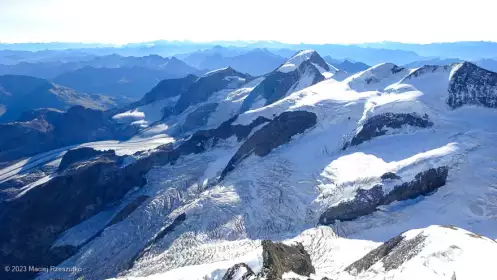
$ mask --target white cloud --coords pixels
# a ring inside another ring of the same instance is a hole
[[[136,42],[161,39],[202,41],[223,40],[276,40],[286,42],[332,43],[350,43],[383,41],[424,42],[470,40],[488,40],[497,41],[497,33],[493,30],[495,25],[494,14],[496,6],[491,0],[453,1],[445,0],[327,0],[309,0],[305,1],[285,0],[253,0],[249,1],[227,0],[184,0],[180,1],[148,0],[135,1],[124,0],[0,0],[0,41],[7,42],[48,41],[74,41],[115,43]]]

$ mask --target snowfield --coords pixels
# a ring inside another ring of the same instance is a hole
[[[385,62],[340,81],[331,77],[313,86],[305,77],[281,99],[267,106],[257,107],[238,115],[232,125],[247,126],[261,116],[270,120],[285,112],[306,111],[315,114],[317,123],[262,157],[252,153],[237,163],[236,168],[220,179],[221,174],[242,144],[235,136],[208,145],[207,151],[182,156],[172,164],[154,167],[146,175],[147,185],[130,191],[120,202],[61,234],[52,247],[79,246],[77,252],[58,266],[63,267],[82,267],[84,274],[55,272],[39,274],[37,279],[70,278],[98,279],[111,278],[123,279],[212,280],[222,279],[228,269],[241,262],[245,263],[257,274],[263,267],[261,240],[268,239],[290,245],[300,241],[309,254],[316,271],[310,279],[459,279],[495,279],[491,255],[497,254],[497,144],[497,109],[466,105],[455,110],[446,104],[449,81],[459,65],[429,69],[405,69]],[[242,102],[264,77],[212,93],[207,101],[192,106],[180,114],[164,120],[160,119],[163,101],[117,115],[115,119],[137,124],[145,128],[139,136],[127,142],[107,141],[83,144],[100,150],[113,149],[119,154],[129,155],[178,140],[166,135],[194,132],[182,130],[189,114],[205,104],[219,103],[200,130],[212,129],[238,114]],[[426,194],[376,207],[373,212],[348,220],[336,221],[327,226],[319,224],[321,215],[330,208],[356,200],[357,193],[381,186],[385,195],[400,185],[416,181],[424,171],[447,167],[448,175],[442,186]],[[61,149],[17,163],[0,171],[0,181],[15,175],[30,164],[37,165],[60,159],[65,150]],[[396,235],[402,241],[387,254],[371,261],[371,265],[359,271],[352,265]],[[106,226],[126,205],[139,196],[148,197],[121,222]],[[313,51],[302,51],[277,69],[285,73],[295,70]],[[397,125],[398,116],[411,116],[415,121]],[[288,271],[283,279],[309,279]],[[386,115],[389,122],[377,124],[373,121]],[[250,133],[249,138],[264,128],[261,124]],[[367,140],[354,142],[360,136]],[[419,119],[431,124],[421,125]],[[394,178],[385,179],[385,173]]]

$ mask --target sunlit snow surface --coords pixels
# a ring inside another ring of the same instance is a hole
[[[233,137],[204,153],[180,158],[174,165],[156,167],[147,174],[147,185],[137,192],[152,197],[123,221],[105,229],[101,235],[80,249],[78,253],[62,263],[62,267],[81,267],[85,269],[85,279],[98,279],[117,276],[120,271],[123,277],[149,277],[153,279],[221,279],[227,268],[240,261],[250,262],[255,268],[260,262],[259,251],[261,239],[300,241],[310,253],[318,275],[341,279],[355,279],[342,270],[381,243],[405,231],[421,227],[427,237],[426,245],[420,253],[396,270],[384,271],[378,264],[356,279],[449,279],[455,272],[458,279],[493,279],[486,274],[493,267],[483,255],[497,252],[496,244],[492,239],[497,238],[497,144],[497,110],[471,106],[453,110],[446,105],[448,79],[451,69],[403,79],[414,70],[405,69],[392,73],[392,65],[383,64],[352,76],[342,82],[330,79],[295,92],[271,105],[248,111],[238,117],[235,124],[248,124],[259,116],[271,118],[285,111],[306,110],[317,114],[317,125],[264,157],[250,156],[218,184],[217,177],[241,144]],[[379,177],[386,172],[394,172],[408,182],[419,172],[438,166],[449,166],[449,176],[446,184],[430,196],[385,206],[374,213],[349,222],[342,222],[332,227],[316,227],[319,217],[328,207],[352,198],[358,188],[368,188],[379,182]],[[403,128],[390,131],[385,135],[343,150],[344,144],[354,136],[369,117],[386,112],[427,114],[434,125],[428,128]],[[122,270],[161,229],[170,224],[180,213],[186,213],[186,220],[156,243],[126,271]],[[244,89],[237,93],[230,91],[213,95],[217,100],[247,96]],[[464,230],[428,226],[451,224],[488,237],[476,238]],[[218,111],[216,120],[209,120],[209,126],[215,127],[223,118]],[[41,274],[40,279],[68,276],[64,274]],[[290,62],[283,70],[293,68],[297,62]]]
[[[302,62],[307,61],[315,51],[311,50],[304,50],[299,52],[292,57],[288,60],[281,66],[278,69],[278,71],[285,73],[291,72],[298,68]]]

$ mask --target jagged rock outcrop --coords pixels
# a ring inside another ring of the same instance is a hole
[[[439,71],[446,71],[450,70],[451,65],[425,65],[423,66],[418,68],[406,76],[400,83],[402,83],[410,79],[417,78],[424,75],[429,73],[433,73]]]
[[[492,108],[497,108],[497,73],[492,72],[479,67],[473,63],[467,62],[454,65],[453,72],[450,78],[449,83],[447,103],[451,108],[455,109],[467,105],[475,105]]]
[[[241,107],[241,112],[248,111],[259,98],[263,98],[265,101],[264,107],[281,99],[291,92],[302,87],[306,87],[317,83],[326,79],[316,67],[316,66],[320,67],[326,71],[330,71],[329,65],[321,58],[317,52],[310,52],[309,55],[301,58],[297,56],[301,53],[299,52],[283,65],[290,63],[295,64],[300,63],[295,70],[289,71],[279,71],[281,67],[266,75],[265,79],[257,86],[253,89],[244,101]],[[299,81],[305,77],[311,77],[312,81],[305,81],[305,85],[299,85]],[[298,62],[292,62],[292,59],[298,59]]]
[[[249,280],[251,276],[255,276],[254,271],[245,263],[238,263],[233,266],[229,268],[226,272],[223,277],[223,280]]]
[[[242,160],[253,154],[262,157],[266,155],[274,149],[289,142],[293,136],[302,133],[316,124],[317,118],[314,113],[305,111],[287,111],[279,115],[266,125],[257,131],[246,140],[231,159],[225,168],[222,173],[222,178],[235,168]]]
[[[351,140],[350,145],[355,146],[379,136],[385,135],[387,132],[387,128],[400,129],[404,125],[414,126],[424,128],[429,127],[434,124],[429,120],[428,115],[420,116],[415,113],[384,113],[382,114],[376,115],[368,119],[363,125],[361,129]],[[348,147],[346,145],[344,148]]]
[[[401,177],[392,172],[386,172],[388,173],[384,173],[380,178],[385,181],[386,180],[396,180],[401,179]]]
[[[315,269],[312,264],[310,256],[301,243],[298,243],[294,245],[286,245],[282,243],[275,243],[269,240],[262,240],[263,254],[263,267],[261,271],[258,275],[260,277],[264,277],[268,280],[281,280],[283,274],[291,271],[299,275],[306,276],[310,276],[311,273],[315,273]]]
[[[256,276],[255,275],[253,271],[247,264],[243,263],[239,263],[228,269],[224,276],[223,276],[222,280],[249,280],[252,276]]]
[[[71,166],[77,163],[86,162],[92,159],[97,159],[101,157],[106,157],[115,161],[118,162],[120,158],[116,155],[114,150],[99,151],[94,149],[90,147],[80,147],[82,148],[73,149],[66,152],[62,158],[57,171],[61,172],[65,170]]]
[[[410,239],[407,239],[401,234],[386,242],[370,252],[344,269],[352,275],[356,275],[368,270],[370,268],[375,264],[381,261],[385,270],[388,271],[396,269],[402,265],[405,262],[417,255],[420,251],[426,238],[423,234],[419,234]]]
[[[448,174],[448,167],[443,166],[436,168],[431,168],[426,171],[418,173],[412,181],[403,183],[394,187],[394,188],[386,194],[381,185],[377,185],[367,190],[363,189],[357,190],[355,197],[351,201],[342,202],[328,209],[319,218],[321,224],[333,224],[335,220],[346,221],[353,220],[363,216],[368,215],[374,212],[379,205],[387,205],[395,201],[401,201],[415,198],[422,195],[428,195],[439,188],[445,185]]]

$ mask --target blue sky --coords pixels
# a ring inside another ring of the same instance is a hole
[[[76,42],[95,42],[119,44],[165,39],[172,40],[210,41],[217,40],[273,40],[291,43],[351,43],[393,41],[418,43],[485,40],[497,41],[495,16],[496,4],[489,0],[454,1],[442,0],[308,0],[304,1],[260,0],[241,1],[235,0],[143,0],[137,1],[117,0],[0,0],[0,42],[48,42],[53,41]]]

